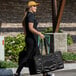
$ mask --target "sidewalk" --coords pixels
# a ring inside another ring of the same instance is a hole
[[[76,70],[76,63],[65,63],[64,65],[64,69],[54,71],[54,72],[58,72],[71,70]]]
[[[65,64],[64,65],[64,69],[53,71],[53,73],[61,72],[66,71],[68,71],[73,70],[71,71],[76,70],[76,63],[67,63]],[[8,68],[6,69],[0,69],[0,76],[13,76],[13,74],[15,74],[17,68]],[[29,69],[24,67],[21,72],[22,76],[23,74],[28,75],[29,73]]]

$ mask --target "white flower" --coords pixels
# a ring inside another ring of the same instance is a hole
[[[11,44],[16,43],[14,42],[16,41],[12,41],[12,42],[9,43]]]
[[[8,59],[5,61],[9,62],[11,60]]]
[[[21,45],[20,47],[22,47]]]
[[[8,53],[11,53],[11,50],[9,50]]]

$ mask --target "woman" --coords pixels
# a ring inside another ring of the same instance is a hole
[[[36,1],[29,1],[28,4],[28,11],[29,12],[25,13],[25,15],[23,19],[23,23],[24,27],[23,25],[24,29],[24,33],[26,34],[26,39],[25,39],[27,50],[27,56],[26,57],[21,64],[21,66],[20,64],[16,72],[15,76],[19,76],[20,74],[20,72],[24,66],[24,64],[28,63],[29,70],[31,75],[34,74],[36,74],[36,70],[34,60],[33,56],[34,57],[37,52],[38,55],[39,51],[40,50],[36,50],[34,49],[38,49],[37,42],[37,36],[39,35],[42,40],[44,37],[44,36],[41,32],[37,31],[37,24],[38,24],[36,19],[35,16],[34,12],[35,13],[36,12],[37,8],[37,6],[40,4],[35,2]],[[31,66],[30,64],[31,62]],[[24,21],[25,21],[25,22],[24,23]]]
[[[30,75],[32,75],[36,74],[36,70],[35,66],[34,57],[36,54],[40,54],[39,49],[38,51],[37,38],[38,34],[42,40],[43,38],[44,40],[44,36],[45,37],[41,32],[37,31],[37,25],[38,23],[35,17],[35,16],[34,12],[35,14],[37,10],[37,6],[40,4],[34,1],[29,1],[28,4],[28,11],[29,12],[25,13],[25,15],[23,19],[23,23],[24,27],[23,25],[24,29],[24,33],[26,34],[26,40],[25,38],[26,45],[27,49],[26,47],[27,54],[25,58],[21,63],[21,66],[20,64],[16,72],[15,76],[19,76],[20,74],[20,72],[25,65],[26,63],[28,65],[30,73]]]

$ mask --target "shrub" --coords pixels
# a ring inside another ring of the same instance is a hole
[[[0,68],[12,68],[17,67],[17,64],[9,61],[0,61]]]
[[[68,33],[67,40],[68,45],[74,44],[73,43],[73,39],[72,38]]]
[[[10,37],[10,36],[5,38],[5,51],[6,61],[9,60],[10,61],[17,62],[18,60],[18,55],[21,50],[23,50],[23,49],[25,45],[25,36],[23,34],[19,34],[15,37]]]
[[[72,60],[76,61],[76,53],[66,52],[64,52],[63,55],[63,60],[65,61]]]
[[[44,33],[53,33],[53,31],[52,27],[47,28],[45,31],[44,29]],[[62,32],[59,28],[59,33],[63,33]]]

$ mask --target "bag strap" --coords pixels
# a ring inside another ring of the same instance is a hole
[[[44,43],[46,54],[48,54],[48,49],[45,37],[44,39]]]
[[[50,45],[47,39],[45,37],[45,41],[46,45],[48,52],[47,50],[48,54],[50,54]],[[48,46],[49,47],[47,47],[47,46]]]
[[[45,49],[45,53],[48,54],[48,49],[45,37],[44,39],[42,39],[40,40],[40,44],[39,45],[41,46],[39,46],[41,49],[41,55],[43,51],[43,45]]]

